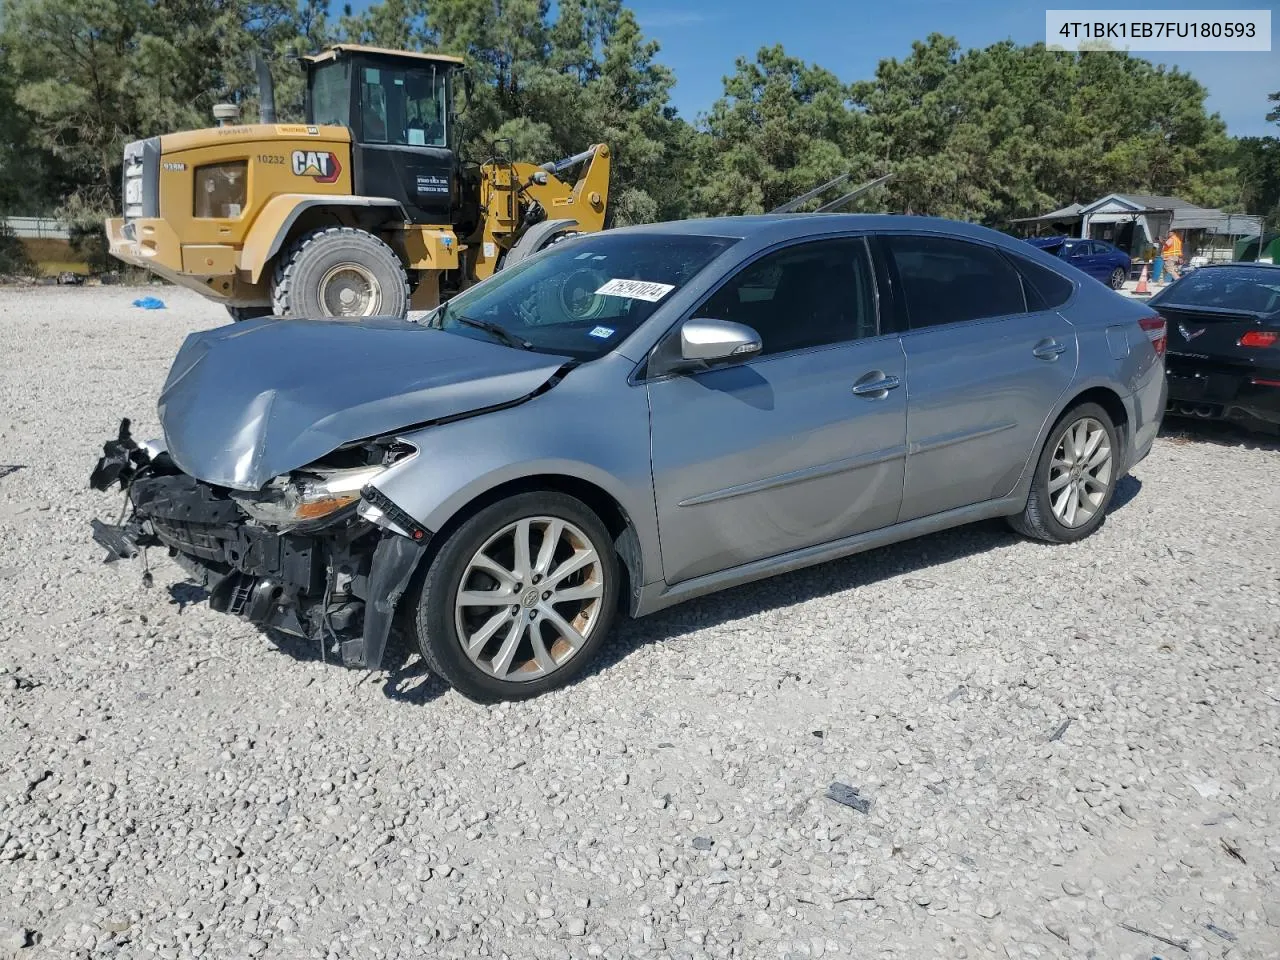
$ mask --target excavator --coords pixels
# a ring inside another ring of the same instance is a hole
[[[255,57],[261,104],[259,124],[241,124],[236,104],[215,105],[216,127],[135,140],[123,149],[123,216],[105,221],[111,255],[223,303],[235,320],[271,315],[322,319],[367,316],[405,316],[409,310],[431,310],[446,298],[568,236],[605,227],[611,157],[607,144],[596,144],[569,158],[538,165],[510,160],[510,144],[495,143],[491,158],[481,163],[460,159],[460,122],[454,99],[471,86],[462,59],[451,56],[342,44],[301,59],[305,74],[305,123],[277,123],[271,72],[261,57]]]

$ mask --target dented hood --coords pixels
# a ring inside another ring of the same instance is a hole
[[[174,361],[160,397],[159,413],[169,454],[181,470],[204,481],[241,490],[258,490],[274,477],[309,464],[342,444],[522,399],[546,383],[568,358],[520,350],[393,319],[376,318],[362,321],[260,320],[234,324],[189,336]]]

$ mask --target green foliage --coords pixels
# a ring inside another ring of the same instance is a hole
[[[22,135],[27,139],[28,157],[45,166],[66,186],[56,192],[60,201],[79,210],[117,210],[122,147],[130,140],[174,130],[209,125],[211,105],[224,97],[239,98],[251,82],[245,51],[256,45],[270,45],[296,33],[296,12],[279,3],[256,4],[238,0],[8,0],[2,43],[13,85],[12,102],[23,114]]]
[[[38,277],[42,271],[32,259],[23,243],[6,224],[0,222],[0,278],[23,277]]]
[[[37,215],[50,213],[56,204],[62,184],[57,166],[48,154],[36,147],[32,137],[32,118],[16,101],[16,84],[6,45],[0,42],[0,217],[7,215]]]
[[[864,118],[851,110],[850,90],[828,71],[786,55],[781,45],[761,49],[753,62],[739,57],[734,75],[725,78],[725,97],[717,101],[704,121],[705,136],[700,141],[703,179],[698,196],[702,211],[709,213],[757,213],[766,211],[850,169],[867,170],[867,158],[861,154],[865,140]]]
[[[1236,173],[1230,168],[1231,142],[1219,117],[1205,113],[1205,89],[1188,74],[1120,54],[1052,52],[1040,44],[1020,48],[1009,41],[961,54],[954,40],[934,35],[914,46],[906,60],[882,60],[874,80],[853,85],[855,102],[868,119],[871,151],[898,176],[891,186],[891,208],[995,223],[1074,202],[1087,202],[1111,192],[1178,194],[1192,201],[1215,204],[1232,198]]]
[[[263,50],[272,62],[279,116],[292,121],[302,117],[302,76],[295,57],[340,41],[462,54],[476,82],[461,119],[468,159],[491,157],[497,139],[518,159],[540,162],[578,152],[594,142],[609,143],[614,159],[610,214],[616,223],[767,210],[845,171],[855,184],[892,171],[890,186],[861,197],[851,208],[901,210],[995,223],[1117,191],[1173,194],[1206,204],[1270,212],[1278,205],[1275,137],[1233,141],[1204,105],[1205,89],[1188,74],[1115,52],[1068,53],[1006,42],[968,51],[938,33],[914,44],[908,56],[882,60],[872,77],[851,84],[774,46],[738,60],[721,97],[695,125],[679,117],[669,101],[675,79],[622,0],[388,0],[330,18],[327,0],[5,0],[0,30],[0,212],[37,213],[57,209],[87,228],[119,205],[120,156],[125,141],[169,131],[210,125],[212,104],[235,100],[248,121],[258,117],[257,89],[247,52]],[[1272,95],[1269,119],[1280,122],[1280,92]]]
[[[495,140],[510,137],[512,158],[540,162],[579,152],[594,142],[607,142],[612,152],[611,215],[620,224],[678,217],[688,213],[691,129],[669,107],[669,92],[675,77],[656,61],[658,43],[644,39],[633,14],[616,0],[562,0],[552,21],[547,3],[534,0],[439,0],[430,7],[428,22],[441,50],[465,56],[477,80],[476,94],[464,113],[468,154],[477,159],[491,157]]]
[[[1234,162],[1239,171],[1241,190],[1240,200],[1245,212],[1266,217],[1269,224],[1280,224],[1280,137],[1250,137],[1237,140]]]

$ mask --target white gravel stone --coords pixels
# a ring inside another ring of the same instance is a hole
[[[1064,548],[1023,542],[998,522],[963,528],[692,602],[617,629],[595,671],[569,689],[532,701],[484,708],[448,692],[400,645],[379,675],[346,672],[303,643],[275,642],[245,623],[210,611],[173,561],[152,550],[153,588],[144,590],[138,563],[102,564],[87,523],[119,514],[120,496],[90,493],[85,482],[102,444],[127,414],[140,438],[156,435],[155,399],[184,334],[225,321],[221,308],[173,287],[0,290],[0,956],[316,957],[758,957],[884,956],[1068,956],[1108,957],[1175,952],[1118,924],[1196,942],[1195,953],[1252,960],[1280,956],[1280,774],[1275,745],[1280,686],[1280,457],[1275,444],[1204,426],[1167,432],[1121,487],[1119,505],[1094,537]],[[867,816],[822,799],[830,782],[853,783],[877,801]],[[169,309],[143,312],[128,305],[143,292],[161,296]],[[1207,932],[1205,922],[1234,933],[1230,944]]]

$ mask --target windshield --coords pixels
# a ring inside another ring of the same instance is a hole
[[[1265,268],[1235,267],[1213,267],[1199,270],[1185,276],[1152,299],[1150,303],[1202,307],[1249,312],[1267,315],[1280,314],[1280,271]]]
[[[461,335],[505,343],[585,361],[604,355],[650,317],[670,294],[684,285],[736,240],[718,237],[665,234],[613,234],[604,232],[563,241],[537,257],[506,270],[449,301],[433,315],[432,324]]]

